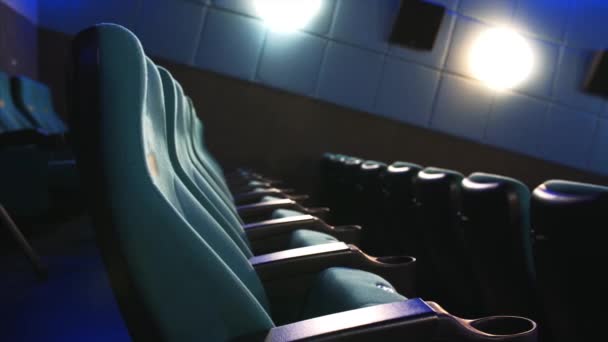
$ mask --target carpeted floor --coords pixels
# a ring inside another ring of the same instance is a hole
[[[32,244],[49,270],[48,280],[42,281],[37,279],[30,265],[17,249],[11,247],[11,241],[6,234],[1,235],[3,249],[0,255],[0,341],[18,342],[23,341],[131,341],[115,301],[97,248],[95,244],[93,232],[87,217],[80,217],[68,223],[59,225],[30,227],[28,235]]]

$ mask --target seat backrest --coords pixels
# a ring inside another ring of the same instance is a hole
[[[241,250],[248,258],[253,256],[241,224],[221,198],[212,187],[207,179],[201,176],[190,160],[187,150],[188,137],[186,131],[185,112],[186,108],[182,88],[178,86],[168,70],[159,68],[164,91],[166,119],[167,143],[171,164],[179,178],[198,202],[205,207],[218,223],[223,226]]]
[[[388,221],[386,225],[389,232],[388,240],[393,244],[393,253],[402,254],[404,253],[411,256],[418,257],[420,249],[420,239],[419,232],[417,228],[417,221],[415,203],[413,193],[413,182],[418,172],[423,168],[419,165],[406,162],[397,161],[388,166],[383,178],[383,190],[385,194],[387,211],[386,214]]]
[[[385,255],[390,254],[387,243],[390,242],[390,238],[387,234],[384,210],[385,206],[384,195],[382,185],[382,179],[387,166],[386,164],[378,161],[369,160],[362,162],[357,173],[355,200],[355,207],[353,211],[353,221],[363,226],[361,246],[365,251],[373,255]]]
[[[412,190],[413,182],[419,172],[423,168],[419,165],[401,161],[397,161],[388,166],[384,178],[384,190],[387,194],[388,198],[396,204],[400,202],[403,202],[398,205],[406,205],[410,203],[402,203],[405,201],[410,202],[414,199]]]
[[[201,175],[207,179],[213,188],[224,201],[230,206],[233,213],[238,216],[234,203],[234,199],[228,187],[222,171],[219,165],[203,144],[204,139],[201,120],[193,112],[194,108],[188,98],[184,96],[184,114],[183,119],[185,127],[183,128],[184,136],[184,145],[187,149],[188,155],[191,162]],[[196,131],[196,137],[191,133],[196,122],[200,124],[201,129]],[[199,152],[194,148],[198,145]],[[178,83],[178,88],[182,87]]]
[[[486,173],[474,173],[462,181],[462,207],[463,229],[468,249],[471,254],[475,276],[481,288],[480,296],[487,314],[512,314],[533,317],[535,295],[534,290],[534,269],[531,251],[531,232],[529,218],[530,193],[526,185],[514,179]]]
[[[47,93],[50,99],[50,92],[46,86],[38,82],[23,76],[13,77],[12,84],[13,82],[14,97],[17,107],[31,119],[35,123],[37,128],[51,134],[62,134],[66,132],[66,127],[62,120],[53,112],[50,112],[48,101],[46,98]]]
[[[205,144],[206,137],[204,133],[204,126],[202,120],[198,115],[195,107],[191,98],[187,97],[188,106],[191,118],[190,117],[191,125],[191,137],[193,149],[198,160],[204,164],[206,160],[211,167],[212,167],[214,172],[217,177],[217,181],[221,183],[225,190],[228,190],[223,169],[220,164],[208,150]]]
[[[369,160],[362,163],[358,172],[357,179],[357,183],[358,189],[362,194],[375,195],[379,195],[382,191],[382,180],[384,173],[387,168],[387,164],[377,161]]]
[[[49,86],[43,83],[37,82],[37,94],[36,94],[38,101],[39,109],[42,114],[49,119],[51,123],[58,133],[66,133],[68,129],[64,121],[55,110],[53,103],[51,90]]]
[[[5,73],[0,71],[0,133],[7,132],[29,129],[34,129],[35,127],[30,120],[29,120],[18,110],[13,101],[13,97],[11,94],[10,77]]]
[[[114,290],[133,337],[137,340],[204,340],[228,340],[239,336],[269,329],[274,325],[268,314],[265,295],[261,283],[246,257],[203,207],[199,205],[174,173],[167,150],[163,90],[158,70],[145,56],[138,40],[130,31],[118,25],[102,24],[80,33],[74,43],[73,126],[78,163],[89,197],[95,229]]]
[[[531,213],[532,227],[535,234],[534,253],[540,297],[542,297],[544,322],[554,342],[577,341],[589,341],[597,339],[597,328],[603,324],[604,316],[596,314],[600,299],[605,297],[607,283],[602,270],[605,265],[606,255],[605,243],[602,237],[608,218],[608,187],[558,180],[553,180],[544,183],[534,190],[531,203]]]
[[[421,236],[422,254],[418,260],[421,265],[418,277],[422,276],[421,283],[421,292],[427,291],[429,298],[434,298],[452,313],[467,317],[475,317],[475,306],[473,293],[475,288],[470,267],[470,258],[466,251],[465,243],[460,224],[461,196],[461,182],[464,177],[461,173],[451,170],[432,167],[427,167],[419,172],[413,182],[413,193],[417,203],[418,228]]]

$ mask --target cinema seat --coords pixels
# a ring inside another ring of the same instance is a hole
[[[0,159],[2,167],[0,171],[0,199],[11,213],[19,217],[37,217],[53,213],[58,210],[72,211],[73,205],[77,202],[78,190],[78,179],[73,159],[60,158],[66,153],[57,153],[63,149],[63,139],[39,130],[34,122],[30,121],[14,104],[9,77],[4,73],[0,72]]]
[[[187,132],[186,137],[191,152],[189,157],[194,165],[209,177],[210,181],[216,184],[230,202],[239,205],[244,205],[251,204],[262,201],[266,202],[287,200],[292,200],[300,204],[308,198],[308,196],[302,195],[294,195],[290,189],[280,189],[275,187],[276,181],[270,180],[263,178],[256,178],[256,180],[250,180],[245,175],[244,183],[238,186],[231,185],[229,180],[225,176],[223,169],[219,163],[209,151],[204,144],[205,139],[204,132],[203,123],[196,113],[196,110],[190,98],[186,96],[186,120]]]
[[[11,95],[10,82],[9,76],[0,70],[0,134],[23,130],[34,129],[34,126],[32,122],[22,115],[18,115],[19,111],[15,106]]]
[[[274,327],[274,321],[285,321],[271,312],[264,286],[252,264],[267,263],[262,261],[252,262],[208,212],[190,193],[173,169],[165,139],[165,106],[161,78],[153,62],[145,56],[137,38],[123,27],[103,23],[79,34],[74,44],[74,85],[76,102],[73,123],[78,159],[89,195],[94,222],[114,286],[120,280],[126,281],[116,288],[118,301],[134,336],[157,334],[164,340],[230,340],[243,335],[266,332]],[[317,274],[308,274],[310,288],[335,289],[331,304],[315,298],[315,293],[323,294],[325,290],[313,291],[299,299],[296,292],[283,306],[297,305],[293,312],[324,313],[360,308],[381,303],[400,303],[406,301],[389,283],[373,276],[343,268],[328,267]]]
[[[608,221],[608,187],[560,180],[552,180],[544,183],[533,191],[531,203],[531,219],[535,238],[534,245],[534,254],[539,290],[543,305],[543,317],[548,335],[555,342],[597,340],[597,333],[603,322],[603,315],[597,315],[599,307],[598,298],[602,298],[606,290],[607,283],[602,270],[606,256],[604,239],[599,236]]]
[[[337,224],[352,224],[355,216],[354,209],[356,206],[358,176],[361,165],[364,161],[363,159],[355,157],[345,157],[339,159],[336,165],[335,172],[336,170],[335,189],[334,198],[335,202],[331,205],[332,210],[331,217],[333,222]]]
[[[418,254],[420,237],[418,236],[415,201],[412,188],[415,177],[422,168],[420,165],[406,162],[397,161],[388,166],[383,181],[383,187],[386,193],[387,218],[386,231],[386,237],[384,241],[390,245],[391,252],[395,254],[406,254],[414,256]]]
[[[480,307],[475,302],[476,285],[473,281],[470,258],[466,248],[460,222],[461,200],[461,182],[464,177],[461,173],[451,170],[432,167],[427,167],[419,172],[413,182],[413,191],[417,204],[418,226],[421,246],[417,260],[419,265],[417,273],[419,294],[440,302],[447,310],[470,318],[476,314],[473,309]]]
[[[12,82],[14,91],[14,96],[17,106],[22,112],[26,113],[31,120],[35,123],[36,128],[52,135],[61,135],[67,133],[67,127],[63,121],[54,110],[51,97],[50,89],[45,85],[23,76],[13,78]]]
[[[536,307],[535,274],[531,250],[531,233],[529,213],[530,193],[526,185],[514,179],[486,173],[474,173],[462,181],[462,215],[464,236],[470,253],[475,280],[479,287],[480,302],[484,313],[495,313],[534,316]]]
[[[352,215],[352,220],[363,226],[362,237],[362,247],[368,252],[374,255],[381,256],[390,255],[389,249],[385,248],[390,240],[386,233],[385,224],[385,199],[382,181],[387,168],[386,164],[378,161],[368,160],[361,163],[359,168],[355,187],[356,191],[355,206]]]
[[[156,138],[168,141],[168,146],[170,159],[177,175],[197,201],[206,208],[216,221],[222,225],[245,253],[249,253],[249,238],[238,215],[238,211],[235,207],[230,205],[231,201],[225,194],[219,184],[215,182],[208,169],[195,162],[189,139],[190,116],[188,102],[181,87],[166,69],[160,68],[160,73],[164,92],[167,129],[167,135]],[[272,243],[257,242],[254,249],[257,253],[309,246],[321,243],[339,242],[337,238],[327,233],[319,231],[321,227],[328,231],[333,231],[330,227],[309,215],[294,211],[295,215],[287,215],[283,217],[273,217],[286,226],[291,223],[287,230],[275,228],[276,234],[270,234],[271,227],[275,221],[255,223],[255,229],[250,226],[244,227],[253,230],[265,229],[269,231],[266,235]],[[318,231],[295,229],[294,227],[311,228]],[[340,230],[334,230],[335,235],[340,235]],[[276,241],[283,241],[282,245]]]

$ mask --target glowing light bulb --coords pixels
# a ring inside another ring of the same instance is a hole
[[[288,32],[300,29],[306,26],[314,16],[316,16],[322,5],[322,0],[254,0],[255,9],[259,15],[273,31]]]
[[[507,89],[512,88],[520,84],[528,78],[532,72],[534,64],[534,58],[532,50],[527,41],[520,35],[512,30],[504,28],[494,28],[483,32],[476,40],[473,45],[470,55],[470,67],[474,77],[484,82],[490,87],[496,89]]]

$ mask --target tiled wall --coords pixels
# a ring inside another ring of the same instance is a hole
[[[249,0],[119,0],[46,0],[39,3],[41,26],[71,34],[95,22],[112,21],[128,26],[140,37],[148,53],[249,81],[263,84],[479,142],[582,169],[608,174],[608,107],[605,100],[586,95],[580,91],[592,51],[608,46],[608,2],[603,0],[434,0],[449,8],[433,52],[418,52],[387,44],[387,36],[399,5],[399,0],[325,0],[322,13],[301,32],[286,34],[270,32],[256,16]],[[471,42],[480,31],[494,25],[514,26],[526,36],[535,52],[536,66],[532,77],[516,90],[497,93],[472,79],[468,67],[467,54]]]
[[[0,70],[12,74],[26,75],[32,78],[37,78],[37,29],[36,25],[37,15],[37,11],[36,0],[0,0]]]

